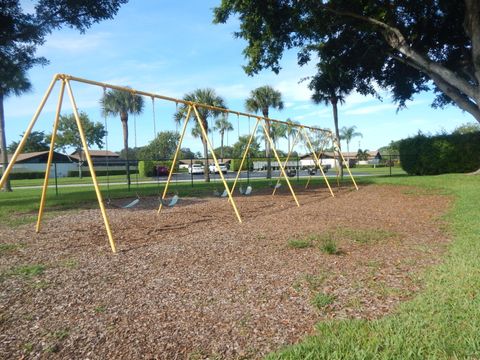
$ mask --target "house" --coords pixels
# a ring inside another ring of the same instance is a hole
[[[103,150],[89,150],[89,153],[94,165],[98,164],[102,165],[107,162],[116,164],[120,161],[124,164],[124,161],[120,159],[119,154],[111,151]],[[77,161],[81,161],[86,162],[86,156],[84,151],[78,151],[78,150],[69,155],[72,160]]]
[[[39,152],[23,153],[18,156],[15,164],[12,170],[12,173],[31,172],[44,172],[48,159],[49,150]],[[56,169],[57,177],[65,177],[68,175],[68,171],[74,170],[78,167],[75,162],[74,164],[68,156],[55,151],[54,150],[53,155],[50,177],[55,177],[55,167]],[[8,158],[9,163],[13,155],[9,154]],[[2,166],[0,163],[0,169]]]

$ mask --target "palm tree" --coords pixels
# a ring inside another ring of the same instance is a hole
[[[266,127],[269,134],[271,136],[270,121],[268,120],[269,112],[269,108],[271,107],[279,110],[283,109],[283,103],[281,93],[277,91],[270,86],[263,86],[251,91],[250,96],[245,102],[245,106],[248,111],[256,113],[261,112],[266,119]],[[270,149],[270,145],[267,139],[265,137],[265,151],[267,159],[267,178],[271,178],[271,168]]]
[[[354,130],[356,130],[356,126],[346,127],[345,125],[340,131],[340,138],[341,140],[345,140],[347,145],[347,153],[349,153],[349,144],[352,139],[356,137],[363,137],[363,134]]]
[[[184,95],[183,100],[213,106],[220,108],[226,108],[225,101],[223,98],[216,94],[215,90],[208,88],[203,89],[197,89],[190,93]],[[201,138],[203,144],[205,163],[204,172],[205,182],[209,182],[210,180],[208,168],[208,148],[207,141],[202,134],[200,127],[196,121],[192,131],[192,137]],[[208,124],[208,118],[218,118],[223,112],[219,110],[210,109],[199,106],[197,108],[203,126],[208,134],[210,131]],[[178,109],[174,116],[175,122],[180,123],[185,117],[189,106],[183,103]]]
[[[273,141],[275,146],[278,150],[278,141],[282,138],[287,138],[287,133],[288,129],[286,124],[274,122],[271,125],[272,142]]]
[[[231,131],[233,130],[233,126],[232,125],[228,120],[227,114],[222,117],[217,119],[214,126],[213,130],[215,130],[219,131],[221,138],[221,158],[223,162],[224,152],[224,138],[225,132]]]
[[[291,141],[292,137],[293,137],[297,134],[298,130],[298,128],[299,127],[295,126],[300,124],[296,121],[291,120],[293,119],[287,118],[286,122],[289,123],[285,126],[287,126],[286,136],[287,136],[288,145],[288,149],[290,152]]]
[[[338,123],[338,103],[344,103],[345,96],[351,92],[353,87],[353,80],[351,74],[347,72],[345,72],[333,62],[319,64],[318,74],[314,76],[309,86],[314,92],[311,99],[317,104],[322,103],[326,105],[331,104],[333,109],[333,113],[335,132],[336,141],[338,145],[338,153],[340,158],[341,149],[340,140],[340,135]],[[340,176],[343,177],[343,166],[340,166]]]
[[[26,76],[26,72],[23,68],[11,69],[11,70],[16,72],[15,75],[10,77],[10,81],[3,81],[0,85],[0,144],[1,162],[3,171],[7,168],[8,164],[7,145],[6,140],[4,107],[3,103],[5,98],[13,94],[13,95],[18,96],[30,90],[32,85]],[[11,192],[12,190],[8,177],[1,190],[7,192]]]
[[[126,174],[128,189],[130,189],[131,180],[130,177],[130,172],[128,150],[128,120],[129,114],[135,115],[142,114],[144,107],[144,98],[131,92],[119,90],[107,90],[104,94],[100,101],[102,108],[102,112],[104,116],[120,116],[123,130],[123,139],[126,164]]]

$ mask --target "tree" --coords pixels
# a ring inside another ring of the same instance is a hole
[[[144,108],[144,98],[131,92],[118,90],[107,90],[100,101],[102,108],[103,116],[119,116],[122,124],[124,149],[126,161],[125,163],[127,183],[128,189],[130,189],[131,181],[130,174],[128,150],[128,120],[129,114],[137,115],[142,113]]]
[[[157,137],[139,151],[139,159],[146,160],[155,160],[168,159],[172,158],[175,152],[180,136],[176,132],[172,131],[164,131],[159,133],[158,133]]]
[[[347,151],[349,154],[349,145],[352,139],[356,137],[363,137],[363,134],[355,131],[357,126],[353,126],[349,127],[343,126],[340,132],[340,138],[341,140],[345,140],[347,145]]]
[[[282,138],[287,138],[287,134],[288,128],[286,124],[274,122],[271,124],[271,128],[272,140],[274,143],[276,149],[278,149],[278,141]]]
[[[339,160],[341,157],[341,146],[340,141],[341,137],[339,129],[338,107],[338,103],[343,104],[345,98],[352,90],[354,86],[354,79],[351,73],[344,71],[338,63],[334,60],[318,64],[318,73],[314,76],[309,85],[310,89],[314,91],[312,99],[316,104],[323,103],[326,105],[330,104],[332,105],[334,125],[336,142],[338,146],[338,152]],[[343,177],[343,167],[340,165],[340,176]]]
[[[269,115],[269,109],[270,107],[281,110],[283,109],[283,103],[281,93],[270,86],[262,86],[251,91],[250,96],[245,102],[245,106],[247,110],[256,113],[261,112],[263,116],[267,119],[265,122],[267,130],[270,136],[272,135],[270,126]],[[267,159],[267,178],[271,178],[270,142],[265,137],[265,155]]]
[[[476,0],[450,1],[421,1],[399,0],[394,3],[371,0],[360,1],[340,0],[310,1],[291,1],[283,0],[267,2],[256,0],[247,1],[231,0],[222,0],[221,5],[214,9],[214,22],[223,23],[233,14],[237,14],[240,21],[240,29],[235,35],[248,41],[244,52],[249,63],[244,67],[248,74],[254,74],[267,67],[278,73],[280,69],[279,61],[285,48],[298,47],[298,64],[304,64],[312,59],[312,54],[321,48],[320,64],[335,57],[343,69],[356,70],[355,89],[361,93],[375,91],[373,84],[392,91],[394,100],[401,108],[417,93],[433,88],[437,95],[432,105],[437,108],[453,103],[480,122],[480,2]]]
[[[93,24],[113,17],[118,11],[121,5],[129,0],[78,0],[73,2],[69,0],[37,0],[33,13],[24,12],[20,4],[20,0],[3,0],[0,5],[0,114],[0,146],[1,160],[4,170],[8,164],[5,126],[4,99],[12,95],[18,96],[31,89],[31,84],[27,76],[27,71],[36,65],[44,65],[49,62],[43,57],[35,57],[37,47],[43,44],[46,36],[54,30],[59,29],[65,25],[76,29],[83,33],[87,29]],[[11,191],[10,183],[7,179],[2,191]]]
[[[213,106],[220,108],[226,108],[225,102],[223,98],[216,94],[215,90],[208,88],[203,89],[197,89],[190,93],[184,95],[183,100]],[[210,180],[208,168],[208,149],[207,140],[203,135],[197,121],[195,120],[192,130],[192,136],[201,139],[203,146],[205,162],[205,169],[204,174],[205,182],[209,182]],[[197,109],[203,126],[207,134],[207,136],[210,131],[207,121],[211,118],[216,120],[223,112],[219,110],[210,109],[198,106]],[[189,105],[182,104],[178,109],[174,116],[175,121],[179,123],[185,118],[188,110]],[[190,116],[195,116],[194,114]]]
[[[293,119],[287,118],[286,122],[288,123],[286,132],[288,144],[288,150],[290,150],[291,145],[292,137],[296,136],[297,132],[299,131],[297,126],[295,126],[300,124],[296,121],[291,120]]]
[[[180,151],[181,152],[180,157],[182,159],[194,159],[195,157],[195,153],[188,148],[181,148]]]
[[[75,118],[74,114],[67,115],[61,115],[59,121],[55,144],[54,143],[54,148],[59,149],[66,153],[68,148],[72,148],[79,153],[79,177],[82,177],[81,168],[84,160],[83,155],[83,146]],[[104,140],[106,133],[103,123],[90,121],[88,115],[84,112],[80,112],[79,115],[81,124],[85,134],[87,145],[90,146],[95,145],[101,149],[103,148]],[[47,135],[47,140],[50,141],[52,134]]]
[[[242,158],[247,145],[251,135],[245,135],[239,137],[236,143],[233,144],[232,149],[232,157],[238,159]],[[256,136],[254,136],[250,145],[249,149],[249,153],[250,157],[261,157],[260,145]]]
[[[23,149],[24,152],[38,152],[45,151],[49,150],[49,145],[47,137],[43,131],[32,131],[27,139]],[[19,143],[14,141],[8,147],[8,153],[14,153],[18,147]],[[25,135],[22,132],[21,139]]]
[[[356,157],[359,161],[363,161],[368,160],[369,156],[369,152],[366,148],[365,150],[358,149]]]
[[[233,126],[232,125],[228,120],[227,115],[226,117],[224,113],[224,116],[216,120],[215,125],[213,129],[219,131],[221,138],[221,156],[220,156],[223,162],[224,154],[224,138],[225,132],[231,131],[233,130]]]
[[[469,133],[478,132],[480,131],[480,124],[472,123],[465,123],[455,128],[453,131],[454,134],[465,134]]]

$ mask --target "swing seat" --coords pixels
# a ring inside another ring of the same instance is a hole
[[[227,190],[224,190],[223,193],[221,193],[216,190],[215,189],[213,193],[214,195],[215,196],[224,198],[228,196],[228,194]]]
[[[283,185],[281,183],[277,183],[274,187],[274,189],[278,189]]]
[[[161,199],[161,201],[162,205],[170,207],[172,207],[176,205],[179,199],[179,197],[178,195],[174,195],[171,199],[170,201],[166,201],[163,199]]]
[[[131,202],[123,206],[122,207],[122,208],[126,209],[134,207],[140,202],[140,199],[136,198],[138,199],[135,199]]]
[[[251,186],[247,186],[246,191],[245,189],[244,195],[247,196],[251,194],[253,189],[252,188]]]

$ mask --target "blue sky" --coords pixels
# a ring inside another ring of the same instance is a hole
[[[84,34],[68,29],[63,29],[52,34],[37,53],[51,60],[49,66],[33,68],[29,74],[34,91],[19,97],[7,98],[5,102],[7,143],[17,139],[26,128],[54,73],[65,73],[85,78],[118,85],[127,85],[137,89],[180,98],[186,93],[198,88],[211,87],[226,100],[228,108],[244,112],[244,102],[251,90],[259,86],[271,85],[282,93],[285,109],[281,111],[271,111],[270,117],[283,120],[289,117],[305,124],[333,128],[332,112],[329,106],[312,104],[306,83],[299,83],[299,79],[315,74],[314,64],[300,67],[296,64],[296,51],[285,52],[281,64],[283,68],[277,76],[269,70],[252,77],[247,76],[240,65],[247,63],[241,53],[246,43],[232,36],[239,27],[235,19],[221,25],[212,25],[212,9],[221,0],[195,1],[131,0],[114,19],[97,24]],[[474,121],[471,116],[454,107],[438,110],[430,107],[433,97],[432,93],[418,94],[405,110],[398,112],[386,92],[383,101],[353,93],[339,109],[340,126],[355,126],[364,137],[354,139],[349,148],[353,152],[358,148],[374,150],[390,142],[415,134],[420,130],[425,133],[434,133],[444,130],[449,131],[461,124]],[[101,121],[99,102],[102,92],[101,88],[73,83],[73,89],[79,109],[88,113],[92,120]],[[147,98],[145,112],[137,118],[137,146],[143,146],[154,138],[151,100]],[[155,101],[157,131],[176,129],[173,119],[176,104]],[[34,130],[50,132],[58,94],[54,90]],[[110,150],[119,150],[123,147],[120,119],[108,118]],[[248,119],[230,117],[235,129],[228,136],[229,145],[239,136],[248,133]],[[196,151],[201,149],[200,141],[188,135],[184,146]],[[133,116],[130,120],[130,146],[134,146]],[[64,101],[64,114],[72,112],[68,102]],[[217,135],[212,134],[215,147],[220,143]],[[31,2],[25,1],[25,7],[32,7]],[[283,141],[279,147],[287,147]]]

